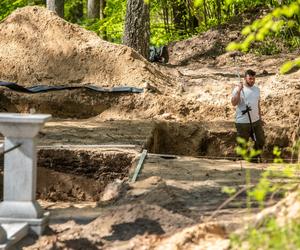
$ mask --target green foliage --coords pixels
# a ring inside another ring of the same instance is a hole
[[[222,188],[222,193],[225,193],[229,195],[232,195],[236,193],[236,189],[232,187],[225,186],[223,187]]]
[[[275,156],[274,163],[283,163],[283,160],[281,158],[281,152],[278,146],[275,146],[273,149],[273,155]]]
[[[65,18],[68,21],[74,23],[81,23],[83,18],[84,10],[84,6],[86,5],[86,1],[78,0],[65,0],[64,10]]]
[[[281,227],[278,224],[274,218],[269,218],[265,223],[265,225],[259,229],[254,228],[250,228],[247,232],[243,237],[239,237],[235,235],[231,237],[231,250],[237,249],[241,250],[242,249],[256,250],[258,249],[269,250],[300,249],[300,223],[297,221],[292,221],[286,225]]]
[[[4,19],[7,16],[14,10],[17,8],[26,6],[28,3],[28,1],[26,0],[1,0],[0,3],[0,20]]]
[[[107,40],[113,42],[120,43],[122,42],[122,38],[124,26],[124,22],[126,13],[126,0],[108,0],[104,12],[106,16],[104,20],[99,21],[99,32],[101,36],[106,36]]]
[[[248,193],[250,199],[255,200],[258,202],[259,202],[260,207],[263,208],[264,206],[264,202],[268,194],[269,194],[272,192],[274,192],[277,186],[275,185],[273,186],[269,178],[272,174],[270,171],[265,171],[264,173],[263,171],[261,178],[258,183],[252,191],[251,189]]]
[[[278,47],[278,42],[273,39],[267,39],[267,40],[263,42],[259,42],[257,43],[253,52],[256,54],[261,55],[272,55],[280,53],[281,51],[280,47]]]
[[[248,228],[245,234],[241,235],[232,234],[230,239],[231,241],[231,249],[234,250],[246,249],[251,250],[261,249],[265,250],[278,249],[278,250],[285,249],[300,249],[300,224],[297,220],[293,220],[283,226],[279,226],[275,218],[268,217],[260,227],[252,227]],[[271,179],[292,179],[296,177],[296,171],[300,166],[296,165],[285,165],[283,169],[279,169],[274,166],[269,168],[263,172],[257,185],[253,188],[248,190],[247,195],[247,203],[251,204],[250,200],[255,200],[259,203],[261,208],[263,208],[266,199],[270,194],[279,193],[284,193],[290,189],[294,190],[297,184],[290,182],[277,182]],[[249,145],[244,139],[239,138],[238,141],[240,145],[238,150],[248,161],[249,153],[248,155]],[[283,163],[281,156],[281,152],[278,147],[274,147],[273,151],[274,159],[274,163]],[[296,150],[300,145],[300,141],[294,144]],[[249,179],[245,181],[249,184]]]
[[[296,67],[300,67],[300,57],[297,58],[292,61],[285,62],[281,67],[280,69],[280,73],[283,74],[287,73],[291,70]]]
[[[254,143],[251,141],[246,141],[245,139],[238,137],[237,139],[238,145],[235,149],[236,153],[241,156],[247,161],[250,162],[252,159],[261,154],[261,150],[255,150],[253,146],[254,146]]]
[[[281,6],[276,8],[271,12],[260,19],[256,20],[250,25],[246,26],[242,31],[242,33],[246,38],[241,42],[232,42],[227,46],[227,50],[231,51],[234,50],[239,50],[244,52],[248,52],[252,48],[254,47],[253,44],[258,41],[263,46],[255,50],[261,54],[273,54],[277,53],[281,51],[276,44],[278,40],[283,40],[287,46],[291,48],[291,49],[299,47],[299,37],[300,25],[299,21],[300,15],[300,1],[286,1],[287,5]],[[293,61],[285,63],[280,70],[281,73],[286,73],[293,68],[299,66],[300,62],[299,57]],[[274,39],[270,39],[271,36]]]

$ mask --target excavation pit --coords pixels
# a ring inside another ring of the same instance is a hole
[[[96,119],[83,119],[81,120],[58,120],[49,122],[39,135],[37,194],[38,199],[54,202],[61,201],[75,202],[88,201],[99,201],[104,188],[110,183],[117,179],[128,179],[130,171],[133,171],[137,164],[137,160],[142,149],[147,149],[149,154],[160,154],[162,159],[175,161],[182,155],[198,157],[234,159],[236,156],[234,152],[236,134],[232,122],[195,122],[185,123],[162,121],[116,120],[100,121]]]
[[[91,149],[88,150],[84,149],[43,149],[39,151],[38,170],[37,195],[39,199],[55,201],[97,201],[101,198],[101,193],[104,189],[106,185],[117,179],[128,179],[129,171],[136,156],[134,152],[122,151]]]
[[[101,194],[107,185],[117,179],[128,179],[130,174],[136,167],[138,158],[142,148],[146,148],[148,153],[163,154],[162,158],[168,160],[176,160],[178,155],[198,155],[203,152],[198,151],[208,134],[207,130],[199,123],[186,124],[178,123],[134,121],[112,121],[98,122],[94,120],[66,120],[62,121],[50,121],[39,135],[37,182],[37,199],[55,202],[63,201],[66,202],[99,201],[101,198]],[[83,142],[89,145],[79,144]],[[179,143],[183,143],[182,147]]]
[[[218,122],[213,123],[209,122],[191,122],[187,123],[183,122],[160,122],[156,124],[155,132],[152,140],[150,152],[158,154],[163,154],[193,156],[223,157],[231,157],[235,156],[234,150],[236,134],[234,130],[233,122],[222,123]]]
[[[37,199],[40,199],[54,202],[63,201],[75,202],[82,201],[99,201],[102,192],[107,184],[112,182],[117,179],[122,180],[128,178],[129,172],[136,156],[136,151],[132,150],[90,149],[40,149],[38,153],[37,184]],[[3,182],[3,174],[0,181]],[[1,182],[1,190],[3,185]]]

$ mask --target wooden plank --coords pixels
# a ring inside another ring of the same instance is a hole
[[[131,182],[135,182],[137,180],[139,173],[141,170],[143,166],[144,161],[147,155],[147,150],[144,149],[142,152],[138,163],[133,176]]]

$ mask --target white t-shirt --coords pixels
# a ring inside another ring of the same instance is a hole
[[[240,94],[240,101],[236,109],[236,123],[250,123],[247,113],[243,115],[242,113],[246,108],[246,104],[251,107],[250,115],[251,117],[252,122],[256,122],[260,119],[258,106],[259,104],[260,94],[260,90],[258,87],[254,86],[250,87],[245,85],[244,83],[244,87]],[[238,87],[235,87],[232,93],[232,97],[236,95],[238,91]]]

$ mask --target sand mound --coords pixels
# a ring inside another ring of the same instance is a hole
[[[168,49],[170,54],[170,63],[173,64],[185,65],[202,57],[206,57],[217,56],[225,52],[226,45],[231,41],[237,39],[238,35],[238,31],[228,32],[221,30],[210,30],[198,36],[185,40],[171,44]]]
[[[142,235],[146,233],[159,235],[178,229],[178,228],[194,224],[194,221],[182,215],[174,213],[155,205],[149,205],[142,202],[140,203],[123,205],[108,210],[95,220],[86,226],[84,230],[89,234],[89,232],[93,232],[98,235],[104,236],[105,240],[128,240],[137,235]]]
[[[94,33],[86,30],[78,26],[67,22],[45,8],[35,6],[33,7],[26,7],[15,11],[0,24],[0,80],[17,82],[24,86],[30,86],[39,84],[56,85],[65,85],[77,83],[84,84],[90,83],[102,87],[124,86],[142,87],[147,83],[161,88],[169,82],[169,78],[165,76],[136,52],[130,48],[122,45],[112,44],[101,39]]]

